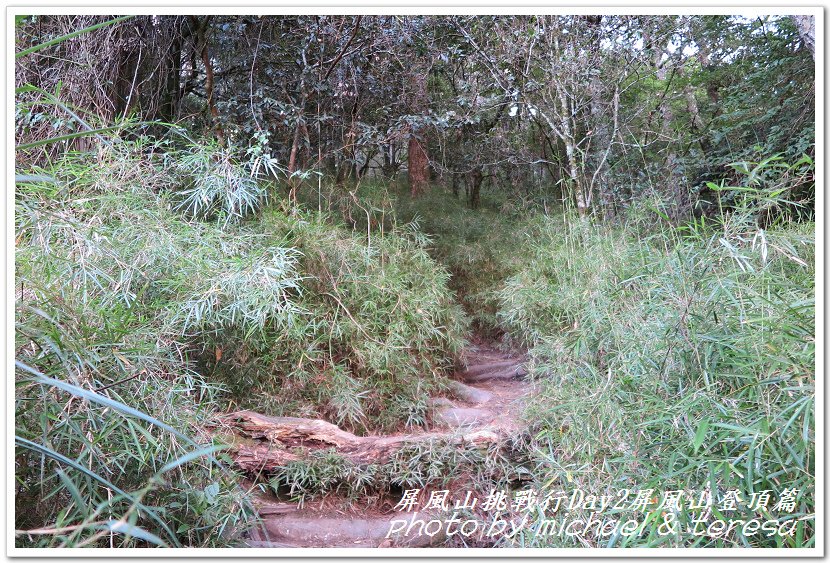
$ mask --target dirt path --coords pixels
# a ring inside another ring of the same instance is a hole
[[[248,469],[270,463],[278,465],[292,459],[289,449],[274,449],[274,443],[281,442],[288,445],[321,443],[361,462],[375,462],[402,444],[437,438],[456,439],[460,442],[493,443],[516,434],[522,427],[520,416],[525,401],[532,391],[532,383],[524,379],[526,372],[522,365],[524,358],[519,354],[502,352],[486,341],[475,339],[462,355],[466,368],[454,375],[448,396],[433,399],[436,426],[430,430],[403,435],[358,437],[322,421],[300,419],[263,417],[249,412],[235,413],[235,420],[248,436],[269,441],[266,452],[261,445],[239,450],[239,465]],[[386,539],[391,521],[412,516],[388,509],[385,513],[377,509],[338,510],[329,502],[306,503],[302,508],[292,503],[280,502],[277,498],[260,495],[255,502],[263,525],[252,531],[246,543],[252,547],[424,547],[441,544],[444,540],[440,535],[415,537],[407,543],[395,542]]]

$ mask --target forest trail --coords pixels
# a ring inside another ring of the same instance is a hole
[[[533,391],[532,383],[525,379],[524,356],[516,352],[501,352],[484,339],[475,337],[463,352],[462,359],[466,368],[455,373],[447,396],[432,399],[435,410],[434,425],[428,430],[409,433],[377,436],[355,436],[323,421],[282,417],[272,418],[245,411],[228,415],[226,421],[235,427],[236,432],[247,436],[236,451],[237,465],[251,475],[294,459],[300,459],[296,447],[333,447],[342,455],[360,463],[381,461],[402,446],[435,439],[486,447],[509,438],[522,430],[521,415],[524,403]],[[394,506],[399,499],[393,499],[368,507],[360,500],[343,510],[338,499],[329,498],[301,505],[283,501],[272,495],[258,494],[254,503],[263,523],[251,531],[245,543],[251,547],[424,547],[441,544],[447,539],[439,534],[434,536],[413,536],[408,542],[386,539],[392,520],[411,518],[414,513],[395,511]]]

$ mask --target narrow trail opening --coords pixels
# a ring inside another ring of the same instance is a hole
[[[223,417],[222,425],[235,435],[234,463],[256,481],[288,463],[302,459],[311,452],[332,449],[349,461],[362,465],[384,463],[401,449],[439,441],[445,444],[485,449],[499,446],[524,429],[521,418],[525,403],[533,392],[533,384],[525,378],[524,355],[516,351],[504,352],[482,337],[474,336],[461,355],[465,368],[452,375],[448,396],[431,398],[434,411],[432,428],[412,432],[383,435],[356,436],[322,420],[285,417],[269,417],[249,411],[239,411]],[[422,547],[445,544],[447,538],[440,535],[387,540],[391,521],[414,516],[394,509],[396,498],[368,503],[359,499],[345,507],[331,498],[305,503],[287,502],[274,495],[259,493],[254,503],[263,523],[251,531],[245,543],[253,547]]]

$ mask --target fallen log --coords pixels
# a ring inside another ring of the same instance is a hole
[[[410,445],[437,440],[450,444],[485,447],[500,440],[500,435],[492,430],[480,430],[453,433],[427,432],[416,434],[385,436],[357,436],[341,429],[335,425],[321,420],[286,417],[270,417],[251,411],[238,411],[223,417],[224,426],[261,442],[253,444],[238,444],[233,455],[235,465],[246,472],[255,472],[275,470],[293,461],[305,458],[312,451],[333,448],[341,455],[358,464],[376,463],[390,459],[399,450]]]
[[[255,439],[264,438],[271,442],[278,442],[288,445],[312,445],[316,443],[326,444],[336,447],[356,446],[361,443],[361,438],[343,430],[335,425],[322,420],[291,417],[270,417],[251,411],[240,411],[224,416],[225,421],[238,429],[248,436]]]
[[[491,380],[504,380],[519,379],[527,375],[527,371],[522,365],[514,365],[506,369],[483,372],[471,375],[465,372],[461,374],[466,384],[473,384]]]
[[[520,365],[520,360],[505,360],[472,365],[468,366],[462,373],[465,378],[480,375],[486,373],[499,371]]]

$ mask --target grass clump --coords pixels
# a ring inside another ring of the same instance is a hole
[[[118,145],[97,155],[67,155],[50,170],[56,182],[19,185],[16,196],[16,285],[15,344],[18,363],[15,388],[17,543],[22,546],[224,546],[232,542],[251,517],[244,494],[235,479],[215,457],[203,425],[220,405],[221,389],[201,376],[183,356],[187,344],[167,306],[171,295],[165,284],[190,262],[191,241],[209,238],[207,230],[179,219],[161,190],[167,178],[162,170],[147,161],[135,147]]]
[[[484,447],[460,443],[451,437],[427,440],[407,445],[394,452],[388,459],[374,463],[359,463],[351,460],[332,449],[313,451],[302,459],[289,462],[272,472],[268,484],[275,493],[302,503],[327,497],[336,496],[347,502],[359,502],[360,506],[375,505],[379,507],[391,498],[399,498],[401,491],[408,489],[456,489],[460,487],[480,491],[513,488],[530,479],[531,439],[528,435],[519,435],[512,439]]]
[[[647,525],[645,535],[608,539],[559,537],[534,540],[554,545],[691,546],[811,546],[815,464],[814,224],[759,225],[758,207],[747,201],[724,213],[715,224],[701,222],[676,230],[667,227],[647,237],[623,227],[610,231],[574,217],[564,224],[577,225],[561,236],[563,224],[551,223],[550,236],[539,239],[534,260],[502,288],[500,318],[508,332],[531,345],[532,370],[543,389],[526,414],[541,443],[537,476],[540,486],[615,495],[620,489],[709,491],[717,508],[727,491],[736,491],[746,503],[728,517],[747,520],[770,516],[764,509],[748,509],[751,495],[769,489],[777,499],[786,487],[798,490],[795,510],[772,515],[796,523],[793,536],[743,536],[740,530],[723,537],[654,534],[661,518]],[[684,526],[690,525],[692,514],[684,507],[675,515]],[[741,187],[744,194],[754,193],[750,186]]]
[[[314,212],[285,213],[274,209],[266,211],[256,222],[246,226],[262,238],[258,245],[268,248],[274,245],[293,249],[300,287],[291,307],[253,331],[237,326],[230,317],[213,331],[203,331],[202,370],[226,382],[242,404],[272,414],[321,417],[355,431],[422,426],[428,422],[428,396],[441,388],[443,378],[453,367],[462,345],[465,320],[447,287],[448,274],[429,257],[415,228],[408,225],[370,238],[337,225],[330,217]]]

